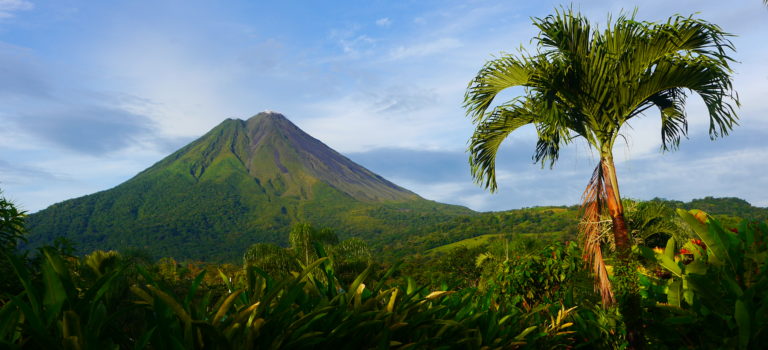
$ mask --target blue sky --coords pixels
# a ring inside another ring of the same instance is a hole
[[[464,205],[476,210],[499,210],[540,205],[576,204],[597,159],[583,143],[570,146],[552,170],[532,163],[535,131],[523,128],[507,140],[498,157],[499,192],[491,195],[471,181],[465,149],[473,127],[460,106],[468,82],[491,56],[529,46],[536,32],[529,18],[549,15],[561,2],[529,1],[151,1],[0,0],[0,190],[31,213],[63,200],[105,190],[123,182],[227,118],[247,118],[265,109],[281,112],[307,132],[371,170],[429,199]],[[741,97],[740,124],[728,137],[711,142],[707,134],[707,118],[697,97],[689,100],[690,135],[677,152],[659,153],[659,117],[651,113],[624,130],[627,142],[615,146],[622,196],[643,199],[657,197],[684,200],[706,196],[738,196],[760,206],[768,206],[768,98],[768,11],[760,0],[720,1],[594,1],[572,2],[594,22],[604,24],[608,14],[637,8],[639,20],[662,21],[675,14],[696,15],[736,35],[735,88]]]

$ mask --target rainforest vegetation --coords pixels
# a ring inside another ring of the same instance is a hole
[[[290,229],[270,231],[270,239],[253,245],[235,259],[214,251],[208,261],[182,260],[134,245],[111,251],[92,248],[107,237],[91,236],[83,248],[63,237],[48,245],[28,246],[26,214],[0,195],[0,347],[12,349],[544,349],[552,348],[617,349],[763,349],[768,340],[768,209],[754,207],[741,199],[707,197],[686,203],[661,199],[642,201],[621,198],[612,154],[614,143],[627,121],[659,110],[663,149],[674,150],[687,132],[686,94],[700,95],[707,106],[711,137],[725,136],[736,123],[737,96],[732,92],[728,53],[735,49],[718,26],[690,17],[674,16],[664,23],[641,22],[623,14],[599,32],[581,15],[565,9],[533,23],[541,32],[535,39],[538,52],[504,56],[487,63],[469,85],[464,104],[476,127],[469,146],[471,171],[479,184],[496,190],[496,151],[507,136],[524,125],[534,125],[539,138],[533,159],[547,165],[557,161],[560,148],[581,137],[601,155],[580,206],[539,207],[492,213],[464,213],[454,206],[448,216],[427,200],[407,207],[388,206],[347,208],[342,219],[294,224]],[[201,234],[187,238],[188,245],[172,250],[209,249],[204,227],[184,228]],[[523,86],[523,95],[500,104],[494,100],[502,90]],[[210,214],[211,227],[237,219],[236,205],[223,216]],[[371,233],[383,228],[382,222],[397,222],[386,234],[367,236],[354,232],[354,227]],[[198,212],[210,206],[197,202],[189,206]],[[90,198],[94,205],[114,205],[98,198]],[[288,213],[288,209],[273,207],[275,213]],[[36,225],[56,226],[55,220]],[[339,233],[333,224],[346,225]],[[78,220],[77,215],[58,220]],[[151,244],[149,235],[140,243]],[[117,228],[121,222],[105,222]]]
[[[475,247],[457,246],[442,252],[412,256],[398,263],[375,257],[364,242],[356,238],[340,241],[333,231],[299,223],[288,234],[289,248],[268,244],[253,245],[238,263],[216,264],[164,258],[156,261],[140,251],[93,251],[80,256],[64,241],[23,254],[14,247],[24,236],[24,215],[5,199],[0,202],[3,270],[0,316],[0,342],[4,347],[29,349],[190,348],[232,349],[251,348],[517,348],[627,348],[626,317],[617,305],[605,306],[583,261],[583,250],[566,236],[548,238],[511,234],[494,237]],[[698,210],[674,210],[663,201],[626,202],[627,218],[635,243],[632,252],[636,292],[641,296],[640,320],[645,344],[650,348],[732,348],[759,349],[768,339],[768,271],[768,226],[765,221],[742,220],[734,226],[724,226],[716,218]],[[609,272],[613,269],[613,258],[607,257]]]

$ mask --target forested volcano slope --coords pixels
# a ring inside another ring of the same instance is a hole
[[[285,234],[293,223],[304,221],[335,228],[342,237],[355,235],[370,241],[387,241],[389,237],[420,232],[426,227],[459,215],[473,215],[470,209],[426,200],[355,163],[301,130],[281,114],[265,111],[247,120],[227,119],[211,131],[115,188],[56,204],[29,217],[30,247],[48,243],[61,236],[73,241],[80,250],[140,248],[154,255],[188,259],[219,260],[238,259],[249,245],[258,242],[285,243]]]

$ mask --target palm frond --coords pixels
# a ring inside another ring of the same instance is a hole
[[[513,55],[506,55],[499,58],[489,61],[485,65],[478,73],[474,79],[469,83],[464,100],[464,107],[467,111],[467,115],[476,123],[488,117],[485,113],[491,105],[496,96],[502,91],[508,88],[526,85],[529,80],[530,69],[526,58],[517,57]]]
[[[678,149],[681,137],[687,136],[688,126],[685,109],[685,100],[687,96],[684,90],[679,88],[675,88],[662,91],[650,97],[648,107],[655,105],[660,110],[661,116],[661,128],[662,150],[673,150]],[[637,112],[642,114],[642,109]]]
[[[510,133],[525,125],[533,123],[535,118],[531,111],[518,104],[512,104],[495,108],[492,114],[479,123],[470,141],[468,151],[470,155],[469,161],[471,166],[471,170],[474,180],[493,192],[497,189],[496,174],[495,170],[496,166],[496,156],[499,146]]]

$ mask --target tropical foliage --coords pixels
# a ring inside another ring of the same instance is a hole
[[[0,294],[0,347],[12,349],[95,349],[290,348],[459,348],[463,349],[554,348],[626,348],[628,336],[627,320],[619,307],[603,308],[586,271],[581,268],[582,250],[573,242],[547,241],[512,235],[472,249],[458,247],[437,258],[440,263],[418,264],[422,270],[433,270],[439,278],[417,283],[412,276],[416,268],[379,267],[368,254],[348,254],[365,250],[358,240],[338,241],[332,231],[301,224],[289,233],[290,248],[256,244],[246,255],[242,266],[195,263],[181,264],[167,257],[152,265],[141,252],[95,251],[78,259],[65,244],[40,249],[36,258],[31,259],[2,250],[22,290]],[[668,227],[675,227],[664,248],[656,248],[650,239],[639,242],[633,250],[642,264],[636,270],[643,298],[641,320],[646,330],[643,341],[652,348],[758,348],[766,342],[768,306],[768,226],[765,222],[743,221],[736,227],[724,227],[714,218],[700,211],[678,211],[676,222],[658,202],[628,204],[628,219],[634,229],[665,234]],[[363,268],[351,279],[340,278],[347,256],[362,256]],[[266,263],[277,254],[284,264]]]
[[[557,304],[521,304],[519,298],[474,289],[431,291],[408,282],[401,284],[391,278],[396,268],[391,268],[375,279],[369,266],[349,284],[339,284],[333,267],[320,245],[316,245],[317,260],[281,279],[276,279],[257,267],[246,265],[242,271],[231,276],[221,272],[223,289],[204,283],[207,271],[202,271],[180,290],[150,267],[116,262],[122,259],[118,253],[96,252],[81,259],[67,257],[51,248],[42,248],[39,264],[31,268],[17,257],[11,257],[13,268],[24,284],[24,292],[7,300],[0,311],[0,344],[8,348],[86,349],[135,348],[189,349],[196,348],[237,349],[261,348],[302,349],[317,346],[346,349],[375,348],[542,348],[575,343],[571,321],[580,311]],[[590,317],[591,311],[580,312]]]
[[[760,349],[768,342],[768,228],[767,222],[743,221],[736,228],[726,229],[716,219],[699,210],[678,210],[678,214],[694,233],[694,237],[681,242],[671,237],[665,248],[652,251],[646,247],[639,247],[648,260],[655,262],[657,272],[661,269],[667,273],[647,273],[642,276],[648,297],[661,291],[661,295],[654,295],[664,302],[649,311],[656,314],[666,314],[668,318],[649,318],[649,322],[656,331],[650,334],[657,337],[656,341],[672,348],[676,345],[697,348],[721,348]]]

